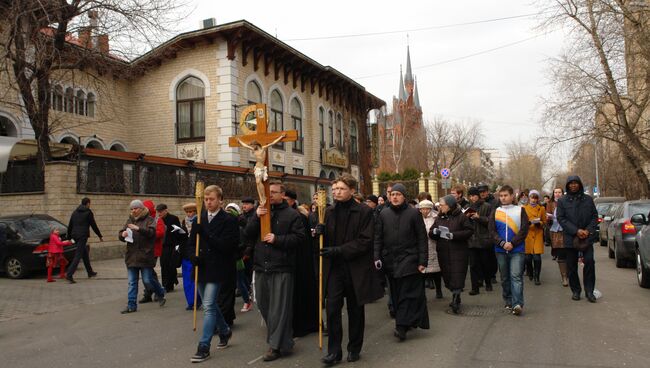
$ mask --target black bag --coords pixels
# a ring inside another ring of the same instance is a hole
[[[573,239],[573,248],[579,251],[586,251],[589,246],[589,240],[588,242],[589,237],[585,238],[586,239],[581,239],[577,236],[576,235]]]

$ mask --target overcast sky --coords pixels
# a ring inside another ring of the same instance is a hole
[[[548,58],[558,55],[562,47],[562,32],[543,34],[535,29],[538,17],[532,16],[490,21],[494,19],[513,17],[534,13],[538,10],[526,0],[389,1],[381,0],[369,1],[331,0],[326,2],[298,1],[230,1],[226,3],[204,0],[193,0],[194,11],[181,27],[186,31],[197,29],[201,19],[215,17],[218,24],[245,19],[324,65],[330,65],[363,85],[367,90],[391,105],[392,98],[398,92],[400,65],[406,66],[407,32],[412,64],[417,80],[425,121],[439,115],[451,120],[481,120],[486,137],[484,148],[500,148],[512,140],[532,141],[540,132],[538,122],[540,97],[551,93],[546,76]],[[400,31],[411,31],[353,37],[322,39],[313,38]],[[460,23],[487,22],[465,25]]]

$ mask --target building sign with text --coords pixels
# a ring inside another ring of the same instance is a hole
[[[323,149],[322,155],[323,159],[322,165],[337,167],[342,168],[348,168],[348,158],[345,154],[334,147],[327,149]]]

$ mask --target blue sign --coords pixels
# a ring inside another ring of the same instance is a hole
[[[446,179],[447,178],[450,176],[450,170],[447,168],[443,168],[441,171],[441,173],[442,177]]]
[[[596,194],[598,193],[598,187],[594,186],[593,189],[593,193]]]

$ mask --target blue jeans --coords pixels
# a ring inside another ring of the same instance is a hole
[[[141,272],[143,282],[146,288],[152,290],[160,298],[164,297],[165,293],[161,286],[158,282],[156,278],[153,277],[153,268],[127,267],[128,279],[128,307],[132,309],[137,309],[137,301],[138,289],[139,275]]]
[[[228,334],[230,329],[225,320],[221,312],[217,302],[219,291],[221,285],[218,283],[204,283],[198,282],[198,291],[202,301],[204,309],[204,315],[202,335],[199,341],[199,345],[210,347],[210,343],[216,327],[216,329],[221,336]]]
[[[250,283],[246,274],[246,270],[238,270],[237,273],[237,286],[241,294],[242,298],[245,303],[250,303],[250,298],[249,291]]]
[[[513,306],[513,307],[517,305],[524,307],[523,283],[523,278],[525,254],[523,253],[505,253],[497,252],[496,254],[501,277],[502,293],[503,299],[506,305]]]

